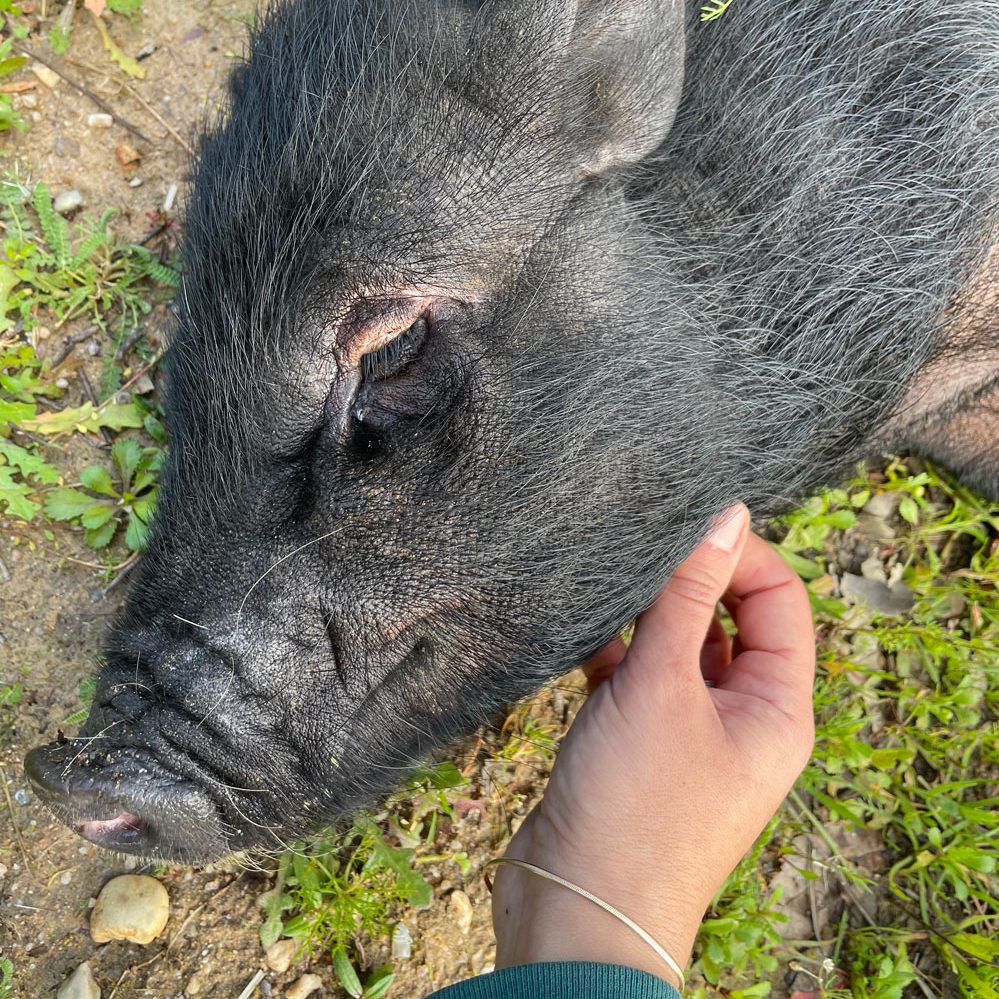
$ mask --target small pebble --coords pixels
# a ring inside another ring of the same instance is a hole
[[[128,180],[128,186],[132,188],[136,188],[140,186],[144,183],[143,178],[138,176],[134,176]]]
[[[88,127],[99,128],[111,128],[114,120],[111,114],[100,112],[96,113],[92,113],[87,116],[86,123]]]
[[[56,387],[62,390],[66,390],[69,386],[69,381],[64,377],[60,377],[55,380]],[[83,853],[85,852],[82,848],[77,852]]]
[[[404,923],[400,922],[395,927],[393,931],[391,943],[391,954],[392,958],[407,959],[411,957],[412,945],[412,937],[408,928]]]
[[[35,109],[38,105],[38,99],[36,95],[32,93],[27,93],[20,95],[19,104],[22,108],[29,109]]]
[[[295,941],[291,939],[283,939],[275,942],[266,949],[265,960],[268,967],[276,973],[281,974],[287,971],[294,956],[296,945]]]
[[[23,788],[18,788],[14,793],[13,797],[16,803],[20,805],[26,805],[30,803],[31,799],[29,793]]]
[[[81,153],[81,147],[80,142],[71,136],[63,134],[57,138],[53,147],[55,155],[61,159],[71,161],[80,157]]]
[[[260,982],[259,988],[262,995],[266,997],[269,997],[274,993],[270,982],[265,979]]]
[[[286,999],[305,999],[314,992],[323,988],[323,983],[321,978],[315,974],[306,974],[302,976],[287,989],[286,993]]]
[[[86,352],[92,356],[96,356],[102,353],[102,349],[101,345],[96,339],[90,339],[86,345]]]
[[[91,969],[88,963],[84,962],[76,968],[74,972],[60,985],[56,993],[57,999],[101,999],[102,992],[95,980]]]
[[[53,70],[41,63],[35,62],[30,67],[32,73],[46,86],[53,90],[58,84],[61,78]]]
[[[59,877],[59,883],[63,885],[68,885],[72,882],[73,876],[72,871],[67,870],[63,872]]]
[[[175,183],[171,183],[168,187],[164,200],[162,208],[164,212],[168,213],[172,210],[178,191],[178,185]]]
[[[470,929],[473,917],[473,907],[468,895],[464,891],[457,889],[450,894],[448,902],[448,911],[463,934],[467,934]]]
[[[123,875],[110,880],[101,890],[91,916],[90,931],[92,939],[98,944],[119,938],[146,945],[163,932],[169,918],[169,898],[165,887],[156,879],[146,875]]]
[[[56,212],[62,214],[66,214],[80,208],[83,204],[83,198],[80,192],[75,189],[61,191],[54,199],[53,206]]]
[[[153,43],[148,43],[141,47],[136,54],[136,60],[141,61],[152,55],[156,50],[157,46]]]

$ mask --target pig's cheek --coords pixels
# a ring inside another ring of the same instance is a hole
[[[351,411],[361,383],[361,374],[359,368],[353,368],[338,374],[335,378],[326,402],[327,419],[333,428],[337,438],[342,441],[348,440],[350,433]]]

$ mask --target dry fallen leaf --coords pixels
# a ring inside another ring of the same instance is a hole
[[[145,71],[138,62],[126,54],[112,39],[103,21],[95,14],[93,21],[102,38],[105,47],[111,60],[115,63],[127,74],[139,79],[144,79]]]
[[[132,146],[126,143],[120,143],[115,148],[115,152],[116,158],[121,166],[126,169],[133,169],[138,165],[141,160],[141,153]]]
[[[106,8],[106,0],[84,0],[84,7],[96,17],[100,17]]]

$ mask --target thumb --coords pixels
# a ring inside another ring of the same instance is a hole
[[[748,509],[741,502],[724,510],[715,517],[705,538],[676,570],[661,595],[638,619],[626,666],[641,686],[654,677],[640,674],[651,673],[661,682],[663,677],[663,663],[668,663],[669,675],[695,677],[701,684],[700,653],[720,599],[728,587],[745,545],[750,518]]]

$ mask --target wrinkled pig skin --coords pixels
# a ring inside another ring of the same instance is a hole
[[[999,348],[990,291],[999,157],[999,1],[875,5],[866,0],[742,0],[711,24],[673,0],[286,0],[271,5],[232,80],[231,106],[202,138],[186,214],[184,280],[165,372],[169,450],[156,526],[108,644],[91,715],[80,737],[34,751],[27,772],[57,815],[93,841],[130,852],[197,863],[243,848],[272,846],[378,798],[417,761],[586,657],[649,603],[719,509],[742,498],[757,516],[773,515],[869,453],[910,447],[946,464],[996,496]]]

